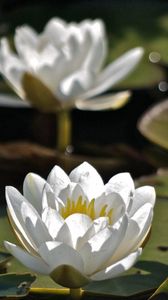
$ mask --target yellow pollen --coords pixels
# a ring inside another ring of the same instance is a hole
[[[95,199],[92,199],[88,206],[87,210],[87,214],[89,215],[92,220],[96,219],[95,218],[95,210],[94,206],[95,202]]]
[[[101,210],[100,213],[100,217],[102,217],[106,216],[106,211],[107,205],[104,205]]]
[[[69,199],[71,198],[67,198],[67,201],[65,207],[62,207],[60,212],[63,218],[65,219],[69,216],[76,213],[86,214],[87,215],[93,220],[99,217],[108,217],[109,219],[109,224],[113,223],[112,222],[112,217],[113,209],[110,209],[108,212],[106,211],[108,206],[106,205],[103,206],[98,214],[96,216],[95,207],[95,199],[92,199],[88,204],[86,200],[81,197],[83,196],[79,196],[78,200],[75,202],[76,201]]]

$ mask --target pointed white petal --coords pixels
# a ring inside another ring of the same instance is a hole
[[[47,227],[49,232],[53,239],[56,237],[58,232],[64,223],[64,220],[59,213],[55,210],[49,207],[48,207],[43,211],[42,215],[42,219],[44,223]]]
[[[71,234],[72,245],[75,250],[76,248],[76,246],[79,238],[83,237],[86,232],[91,225],[92,223],[92,221],[89,216],[88,216],[84,214],[76,213],[71,215],[65,219],[65,222],[67,225]]]
[[[79,253],[75,250],[69,246],[63,243],[55,241],[50,241],[52,242],[47,242],[41,245],[39,249],[39,252],[42,258],[46,261],[50,268],[50,272],[51,272],[56,268],[59,266],[64,265],[68,265],[73,267],[77,270],[83,273],[83,262],[81,257]]]
[[[109,225],[109,218],[107,217],[101,217],[94,220],[91,225],[83,236],[78,238],[77,245],[76,244],[76,249],[79,251],[89,239],[90,239],[96,234],[100,231],[102,230]]]
[[[34,272],[40,273],[46,275],[48,275],[50,272],[48,264],[45,262],[44,261],[44,260],[37,256],[33,256],[14,244],[5,241],[4,244],[7,250],[15,257],[24,265],[31,270],[36,271]]]
[[[50,185],[47,183],[46,183],[43,190],[42,199],[42,209],[48,208],[48,207],[53,209],[59,211],[59,208],[63,206],[64,206],[64,204],[59,197],[57,197]]]
[[[84,162],[72,171],[69,176],[71,180],[72,181],[80,184],[82,188],[85,192],[89,200],[90,200],[96,197],[101,194],[104,188],[104,184],[102,179],[101,177],[93,166],[86,162]]]
[[[145,186],[138,188],[135,190],[133,199],[131,208],[129,212],[129,216],[131,216],[142,206],[146,203],[151,203],[152,206],[154,206],[155,202],[156,195],[155,190],[153,187],[149,186]]]
[[[56,238],[55,236],[55,240],[63,243],[70,246],[72,248],[73,248],[72,237],[70,230],[67,224],[64,221],[64,223],[58,232]]]
[[[104,206],[107,206],[106,209],[107,216],[111,209],[112,211],[111,221],[110,219],[109,221],[113,224],[118,220],[119,220],[125,211],[126,210],[126,206],[124,201],[122,197],[121,197],[119,193],[113,192],[109,190],[108,189],[107,193],[105,192],[101,195],[95,199],[95,212],[97,217],[99,216],[101,211]]]
[[[30,243],[30,241],[28,242],[17,226],[14,222],[11,216],[8,207],[7,209],[7,213],[9,221],[10,221],[10,225],[12,226],[13,232],[14,232],[16,237],[18,238],[16,239],[20,242],[20,246],[21,244],[23,248],[24,249],[30,253],[36,255],[37,255],[37,249],[33,248]]]
[[[87,200],[86,196],[81,186],[77,183],[76,183],[70,182],[72,183],[69,183],[67,187],[60,192],[59,197],[63,202],[65,205],[67,201],[67,199],[71,199],[75,204],[79,198],[79,197],[83,197],[82,198],[83,201]]]
[[[84,68],[89,69],[97,73],[101,68],[107,53],[107,49],[105,33],[104,26],[103,22],[100,20],[96,20],[92,23],[88,22],[83,22],[82,27],[83,31],[87,32],[90,36],[90,48],[86,57],[84,61],[83,66]]]
[[[138,209],[136,213],[132,216],[132,218],[138,225],[140,230],[136,240],[135,239],[135,243],[133,245],[133,249],[137,250],[137,247],[140,247],[145,239],[151,227],[151,225],[153,217],[153,205],[150,203],[146,203]]]
[[[137,236],[139,235],[140,229],[136,221],[130,219],[128,225],[125,235],[122,240],[119,246],[116,250],[113,255],[107,263],[109,265],[113,264],[129,254],[130,253],[132,252],[132,247],[135,242],[136,239],[137,241]]]
[[[75,99],[80,96],[83,92],[89,89],[93,83],[95,79],[95,74],[90,70],[84,69],[80,69],[70,74],[61,81],[59,86],[58,88],[57,95],[61,97],[61,99],[67,100],[68,99]]]
[[[152,204],[146,203],[146,204],[139,208],[139,209],[132,217],[129,221],[128,227],[125,236],[122,241],[113,257],[111,258],[110,263],[111,264],[121,259],[126,256],[131,252],[135,251],[139,247],[141,246],[145,238],[149,231],[151,225],[153,214]]]
[[[29,26],[25,25],[24,26],[18,27],[17,26],[14,38],[14,41],[16,49],[19,55],[24,56],[23,50],[26,48],[24,47],[37,48],[38,38],[37,34],[34,29]]]
[[[25,101],[21,101],[21,99],[19,97],[15,96],[11,95],[13,94],[1,93],[0,96],[0,106],[2,107],[19,108],[19,109],[24,108],[30,108],[30,104],[29,103]]]
[[[123,55],[121,56],[103,70],[97,78],[97,80],[94,87],[84,94],[82,96],[83,99],[89,98],[97,95],[102,93],[106,91],[120,81],[132,71],[139,62],[143,54],[143,48],[139,47],[132,49],[127,52]]]
[[[132,94],[128,91],[122,91],[124,92],[115,93],[96,97],[96,98],[85,100],[80,100],[80,99],[75,102],[77,108],[81,110],[95,111],[110,110],[114,110],[118,109],[122,107],[128,102],[131,95]]]
[[[15,91],[20,97],[24,99],[24,93],[21,82],[23,74],[27,69],[23,62],[15,55],[11,52],[7,39],[3,38],[0,42],[0,70],[3,75],[8,82]]]
[[[59,195],[60,191],[63,189],[68,185],[70,181],[68,175],[64,172],[63,168],[62,170],[59,166],[54,166],[54,167],[49,174],[47,179],[47,183],[50,185],[53,190],[55,194],[55,195]]]
[[[98,272],[91,276],[91,279],[96,281],[109,279],[117,276],[121,273],[127,270],[132,267],[138,258],[142,251],[140,247],[137,251],[132,253],[123,259],[112,265],[106,268],[105,269]]]
[[[21,212],[21,207],[22,203],[27,201],[20,193],[20,192],[13,187],[9,186],[7,186],[6,189],[6,199],[9,211],[10,217],[15,226],[21,234],[31,248],[35,249],[36,252],[37,250],[35,244],[32,239],[29,235],[26,228],[25,224],[23,221],[22,215]]]
[[[29,203],[23,202],[20,208],[23,222],[24,222],[26,229],[29,235],[38,249],[41,243],[45,242],[46,241],[52,240],[52,238],[47,229],[47,228],[43,222],[35,209]]]
[[[83,248],[80,249],[80,253],[82,257],[84,262],[85,274],[90,275],[102,268],[113,254],[118,247],[122,240],[125,234],[127,227],[128,223],[128,219],[125,215],[120,222],[120,224],[118,224],[118,228],[116,227],[107,227],[101,231],[100,231],[84,244]]]
[[[67,38],[68,31],[67,30],[67,25],[64,20],[63,20],[59,18],[53,18],[49,20],[44,29],[44,31],[39,38],[39,44],[43,45],[44,41],[46,42],[47,41],[54,44],[57,47],[61,46],[62,42],[63,44]]]
[[[42,195],[44,187],[46,182],[43,178],[38,175],[33,173],[29,173],[25,178],[23,185],[23,194],[26,199],[31,203],[38,212],[40,214],[42,210]]]
[[[129,173],[120,173],[114,176],[113,176],[105,186],[105,190],[107,194],[114,192],[118,193],[123,199],[125,203],[126,207],[128,207],[130,199],[130,198],[133,194],[134,190],[134,183],[132,178]]]

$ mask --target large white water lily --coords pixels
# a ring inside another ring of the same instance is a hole
[[[60,108],[69,108],[76,106],[81,109],[89,108],[98,110],[110,107],[116,107],[116,102],[120,104],[129,96],[129,92],[123,92],[111,97],[101,96],[96,98],[93,102],[87,103],[84,101],[97,96],[106,91],[126,76],[137,64],[140,60],[143,54],[143,49],[139,47],[132,49],[107,66],[102,70],[103,65],[107,54],[107,41],[103,22],[99,19],[93,20],[85,20],[79,23],[67,23],[61,19],[57,18],[52,18],[46,25],[43,32],[39,34],[32,28],[26,25],[17,28],[14,38],[14,42],[17,53],[12,51],[6,38],[2,38],[0,44],[0,71],[21,98],[28,100],[33,104],[44,110],[56,110]]]
[[[133,181],[129,173],[121,173],[113,176],[105,186],[103,180],[94,167],[88,163],[84,162],[72,171],[69,176],[58,166],[53,167],[46,181],[35,173],[29,173],[24,180],[23,189],[23,195],[13,187],[9,186],[6,187],[6,196],[9,219],[14,230],[23,247],[20,247],[5,240],[5,246],[12,254],[26,266],[36,272],[50,275],[54,281],[64,286],[72,288],[77,288],[85,285],[91,281],[97,281],[111,278],[117,276],[122,272],[128,269],[134,264],[141,252],[141,247],[143,242],[150,230],[153,214],[153,208],[155,201],[155,192],[153,187],[145,186],[135,189]]]

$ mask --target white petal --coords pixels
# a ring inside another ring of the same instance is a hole
[[[109,228],[107,227],[101,231],[100,231],[95,235],[86,243],[85,244],[81,250],[80,248],[80,253],[83,259],[85,266],[85,274],[89,274],[90,275],[102,268],[113,254],[121,242],[125,234],[127,228],[128,222],[128,220],[126,216],[125,216],[120,223],[118,227],[119,228],[113,227]]]
[[[89,199],[90,200],[96,197],[101,194],[104,188],[103,180],[94,167],[89,164],[90,163],[84,162],[72,171],[69,176],[71,180],[72,181],[80,184],[85,193]]]
[[[143,48],[139,47],[132,49],[127,52],[123,55],[121,56],[103,70],[97,78],[97,80],[94,87],[87,92],[83,95],[83,99],[89,98],[104,92],[106,91],[120,81],[132,71],[139,62],[143,54]]]
[[[38,37],[37,34],[34,29],[29,26],[25,25],[24,26],[18,27],[17,26],[14,38],[15,46],[17,51],[21,56],[24,55],[23,51],[25,47],[26,46],[32,48],[36,48],[37,46]]]
[[[107,217],[100,217],[96,219],[92,222],[92,224],[91,225],[83,236],[84,237],[82,237],[78,239],[76,249],[79,251],[89,239],[90,239],[96,234],[100,231],[102,230],[109,225],[109,218]]]
[[[118,109],[120,108],[127,103],[130,97],[131,93],[129,91],[125,91],[123,92],[115,93],[96,97],[96,98],[85,100],[86,99],[82,100],[80,99],[75,102],[76,103],[76,107],[81,110],[95,111],[112,110]]]
[[[83,32],[85,29],[85,35],[87,31],[90,36],[90,40],[91,40],[90,44],[90,48],[86,57],[83,64],[83,67],[93,71],[96,73],[99,71],[102,66],[103,63],[106,56],[107,50],[106,40],[104,26],[103,22],[100,20],[95,20],[95,21],[89,24],[89,22],[83,22],[83,27],[82,25]]]
[[[67,224],[64,221],[64,223],[58,232],[56,238],[55,236],[55,240],[63,243],[71,247],[72,249],[73,247],[72,240],[72,236],[69,228]]]
[[[92,220],[87,215],[83,214],[76,213],[71,215],[65,219],[65,223],[66,223],[70,231],[71,235],[72,245],[75,250],[76,248],[76,246],[79,238],[83,237],[84,235],[87,231],[91,225],[92,224]]]
[[[156,195],[155,190],[153,187],[149,186],[145,186],[138,188],[135,190],[133,199],[132,206],[129,212],[129,216],[131,216],[142,206],[146,203],[151,203],[152,206],[154,206],[155,202]]]
[[[103,270],[100,271],[91,276],[91,279],[96,281],[109,279],[117,276],[121,273],[127,270],[132,267],[141,253],[141,248],[139,248],[136,252],[132,253],[123,259],[112,265]]]
[[[61,98],[65,100],[68,99],[74,99],[78,97],[85,91],[89,89],[93,83],[95,79],[95,75],[92,71],[85,69],[80,69],[82,70],[78,70],[73,73],[69,74],[69,76],[65,77],[60,83],[59,87],[58,88],[57,95],[61,97]]]
[[[64,265],[68,265],[73,267],[77,270],[83,273],[83,262],[81,257],[79,253],[69,246],[63,243],[55,241],[50,241],[52,242],[47,242],[42,245],[39,249],[39,252],[42,258],[46,261],[50,268],[50,272],[51,272],[56,268],[59,266]]]
[[[25,101],[20,101],[22,100],[18,97],[11,94],[5,93],[1,93],[0,96],[0,105],[1,107],[18,108],[20,109],[25,108],[30,108],[30,103]]]
[[[126,256],[130,253],[132,252],[133,245],[137,239],[138,235],[139,235],[140,229],[138,225],[134,220],[130,219],[128,225],[125,235],[122,240],[119,246],[116,250],[111,258],[107,263],[109,265],[113,264],[117,261],[122,259],[122,258]]]
[[[45,84],[60,101],[65,100],[64,97],[62,99],[61,96],[58,92],[58,88],[61,81],[70,74],[72,73],[71,70],[71,63],[68,59],[67,54],[62,51],[58,52],[57,53],[55,49],[55,53],[53,56],[53,53],[51,59],[49,57],[47,58],[48,62],[41,63],[40,64],[41,59],[40,57],[36,55],[36,68],[37,69],[33,68],[38,77],[42,80]],[[32,63],[35,64],[34,60]],[[35,60],[35,56],[34,54],[34,58]],[[51,61],[49,64],[50,59]]]
[[[135,251],[139,247],[140,247],[146,236],[149,231],[151,225],[153,214],[152,204],[147,203],[139,209],[133,216],[129,221],[128,227],[125,236],[113,257],[111,259],[110,264],[111,264],[121,259],[126,256],[131,252]]]
[[[65,171],[58,166],[55,166],[51,171],[48,176],[47,181],[49,185],[50,185],[53,190],[55,194],[55,195],[59,195],[60,191],[66,187],[69,183],[70,181],[68,175],[64,172]]]
[[[23,58],[22,59],[29,70],[37,75],[40,75],[40,68],[44,66],[48,66],[51,67],[58,55],[56,50],[53,46],[49,45],[41,52],[37,52],[35,49],[27,47],[22,45],[23,49],[22,50],[23,55],[22,53]]]
[[[26,229],[29,235],[38,249],[41,243],[46,242],[44,241],[52,240],[51,236],[48,231],[47,228],[41,219],[36,211],[29,203],[23,202],[21,205],[20,209],[21,211],[22,219],[25,224]]]
[[[71,199],[75,204],[79,198],[79,196],[80,198],[81,196],[83,201],[87,200],[86,197],[86,196],[81,186],[77,183],[75,183],[71,182],[67,187],[60,192],[59,197],[63,202],[65,205],[67,201],[67,199]]]
[[[7,250],[15,257],[24,265],[30,269],[38,273],[45,274],[43,275],[47,275],[50,273],[48,264],[43,261],[40,257],[34,256],[26,252],[22,249],[14,244],[5,241],[4,244]]]
[[[56,196],[56,195],[51,187],[48,183],[46,183],[43,190],[42,199],[42,207],[43,211],[44,209],[49,207],[53,209],[58,211],[60,206],[61,207],[64,206],[64,205],[60,198]]]
[[[100,214],[101,210],[104,206],[107,206],[106,211],[107,216],[111,209],[112,211],[112,215],[111,220],[113,225],[121,216],[122,216],[125,210],[125,203],[122,197],[118,193],[114,192],[110,192],[110,190],[109,189],[107,193],[105,192],[97,198],[95,200],[95,211],[97,218]]]
[[[42,215],[42,219],[45,224],[47,227],[49,232],[53,239],[56,237],[58,232],[64,223],[64,220],[57,211],[49,207],[48,207],[43,211]]]
[[[145,204],[139,208],[139,209],[132,217],[133,220],[137,222],[138,225],[140,230],[136,240],[132,248],[136,250],[137,247],[141,246],[141,245],[146,237],[146,236],[148,233],[151,226],[152,221],[153,217],[153,207],[151,203],[147,203]]]
[[[44,187],[46,182],[43,178],[38,175],[33,173],[29,173],[25,178],[23,185],[23,194],[26,199],[32,204],[38,212],[40,214],[42,210],[42,195]]]
[[[45,26],[43,34],[41,34],[39,44],[40,42],[41,46],[43,45],[44,41],[47,42],[47,41],[51,42],[57,47],[61,46],[65,41],[67,37],[68,32],[66,26],[67,28],[66,22],[59,18],[52,18]]]
[[[22,203],[28,201],[19,193],[20,192],[13,187],[9,186],[7,186],[6,189],[6,199],[10,215],[11,218],[13,223],[17,226],[16,227],[19,231],[30,246],[32,248],[36,250],[38,250],[37,249],[34,243],[28,233],[22,217],[21,211],[21,207]]]
[[[125,203],[126,207],[128,207],[130,199],[130,198],[133,194],[134,190],[134,183],[132,178],[129,173],[120,173],[114,176],[113,176],[105,186],[105,190],[107,194],[114,192],[118,193],[123,199]]]
[[[24,98],[24,93],[21,82],[23,74],[27,69],[23,62],[15,55],[11,52],[7,39],[3,38],[0,42],[0,70],[3,75],[8,82],[19,96],[22,98]]]

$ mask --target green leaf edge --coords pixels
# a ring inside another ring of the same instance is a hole
[[[25,276],[29,276],[30,279],[29,280],[26,285],[27,286],[22,289],[23,293],[13,294],[9,295],[5,294],[0,296],[2,298],[21,298],[28,295],[29,293],[31,284],[35,281],[37,276],[33,274],[29,273],[25,272],[27,273],[10,273],[0,274],[0,282],[2,277],[7,277],[5,278],[13,276],[16,277],[20,277],[21,281],[23,276],[23,281],[21,282],[20,283],[20,284],[24,282],[26,280],[24,280]]]

